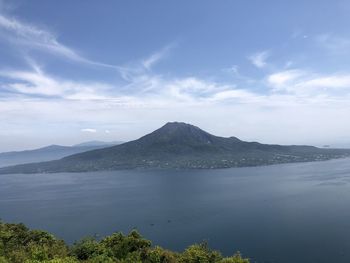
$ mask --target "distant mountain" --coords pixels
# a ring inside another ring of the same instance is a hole
[[[38,149],[21,151],[16,151],[0,153],[0,167],[29,163],[37,162],[41,162],[55,160],[71,155],[105,147],[116,145],[119,143],[117,142],[110,142],[112,143],[96,141],[92,141],[84,143],[72,146],[68,146],[52,145]]]
[[[272,145],[242,141],[235,137],[224,138],[212,135],[190,124],[174,122],[167,124],[155,131],[136,140],[119,145],[72,155],[56,161],[37,163],[1,168],[0,173],[40,173],[63,172],[75,172],[140,168],[204,169],[237,167],[264,165],[293,162],[317,161],[350,156],[350,150],[340,149],[322,149],[311,146],[290,146]]]
[[[110,142],[100,141],[95,140],[93,141],[89,141],[81,143],[74,145],[72,146],[77,147],[84,147],[89,146],[87,147],[96,146],[107,146],[118,145],[124,143],[121,141],[114,141]]]

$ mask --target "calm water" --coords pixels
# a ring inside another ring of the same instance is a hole
[[[259,262],[297,263],[328,262],[350,262],[350,159],[344,159],[324,162],[280,165],[263,167],[197,171],[125,171],[70,174],[72,173],[28,175],[0,175],[0,218],[9,222],[23,222],[32,227],[50,231],[70,242],[87,235],[98,234],[102,236],[118,230],[126,232],[135,227],[145,236],[161,246],[179,251],[191,243],[207,240],[212,247],[228,255],[237,250]]]

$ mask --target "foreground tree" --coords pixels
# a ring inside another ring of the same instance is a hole
[[[157,246],[153,247],[150,240],[144,239],[136,230],[131,231],[127,236],[119,232],[106,237],[99,241],[93,238],[87,238],[75,243],[72,247],[67,246],[63,240],[58,239],[48,232],[37,230],[31,230],[22,224],[11,224],[0,222],[0,263],[78,263],[82,262],[89,263],[187,263],[249,263],[248,259],[243,258],[239,252],[231,257],[223,257],[220,252],[210,249],[206,243],[196,244],[189,247],[182,253],[173,252]]]

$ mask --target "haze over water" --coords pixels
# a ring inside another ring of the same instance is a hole
[[[84,236],[97,234],[103,236],[119,230],[125,232],[135,228],[156,244],[170,249],[181,250],[192,243],[207,240],[210,246],[228,255],[237,250],[259,262],[299,263],[320,262],[350,262],[350,212],[349,208],[350,196],[350,162],[348,158],[323,162],[289,164],[261,167],[214,170],[203,170],[171,171],[167,170],[141,171],[136,170],[105,172],[18,175],[1,175],[0,194],[0,217],[7,222],[22,222],[31,227],[50,231],[69,242],[76,240]]]

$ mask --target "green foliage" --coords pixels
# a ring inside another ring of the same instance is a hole
[[[23,263],[78,263],[80,262],[76,259],[72,257],[68,257],[64,258],[57,258],[49,260],[42,260],[44,261],[36,260],[27,260]],[[0,262],[1,263],[1,260]]]
[[[8,224],[0,222],[0,256],[6,260],[12,263],[35,262],[43,262],[58,258],[63,258],[67,257],[69,251],[63,240],[58,240],[52,235],[46,232],[37,230],[30,230],[22,224]]]
[[[142,255],[143,262],[148,263],[175,263],[179,262],[178,259],[179,255],[178,254],[171,251],[166,250],[158,246],[155,247],[151,249],[149,249],[144,252],[146,253]]]
[[[249,259],[243,258],[242,257],[240,253],[241,252],[239,252],[235,253],[232,257],[223,258],[220,262],[219,260],[219,263],[248,263],[250,262]]]
[[[103,246],[93,238],[86,238],[74,244],[72,248],[71,249],[71,254],[80,260],[87,260],[97,258],[101,255],[105,254],[105,250]]]
[[[219,262],[222,258],[221,254],[217,251],[214,251],[208,248],[207,243],[202,243],[200,244],[196,244],[189,247],[184,251],[180,257],[180,262],[187,263],[212,263]]]
[[[24,224],[8,224],[0,221],[0,263],[78,263],[82,262],[87,263],[249,263],[248,259],[243,258],[239,252],[232,256],[224,258],[219,252],[209,249],[206,243],[196,244],[189,247],[182,253],[178,253],[167,250],[157,246],[153,247],[150,241],[142,237],[137,231],[133,230],[127,235],[118,232],[106,237],[99,241],[93,238],[85,238],[69,247],[61,240],[46,232],[38,230],[29,230]]]
[[[128,255],[134,252],[140,253],[145,250],[151,247],[151,241],[144,239],[136,230],[132,230],[126,237],[121,233],[115,233],[103,239],[101,243],[108,251],[114,258],[122,259],[126,259]]]

